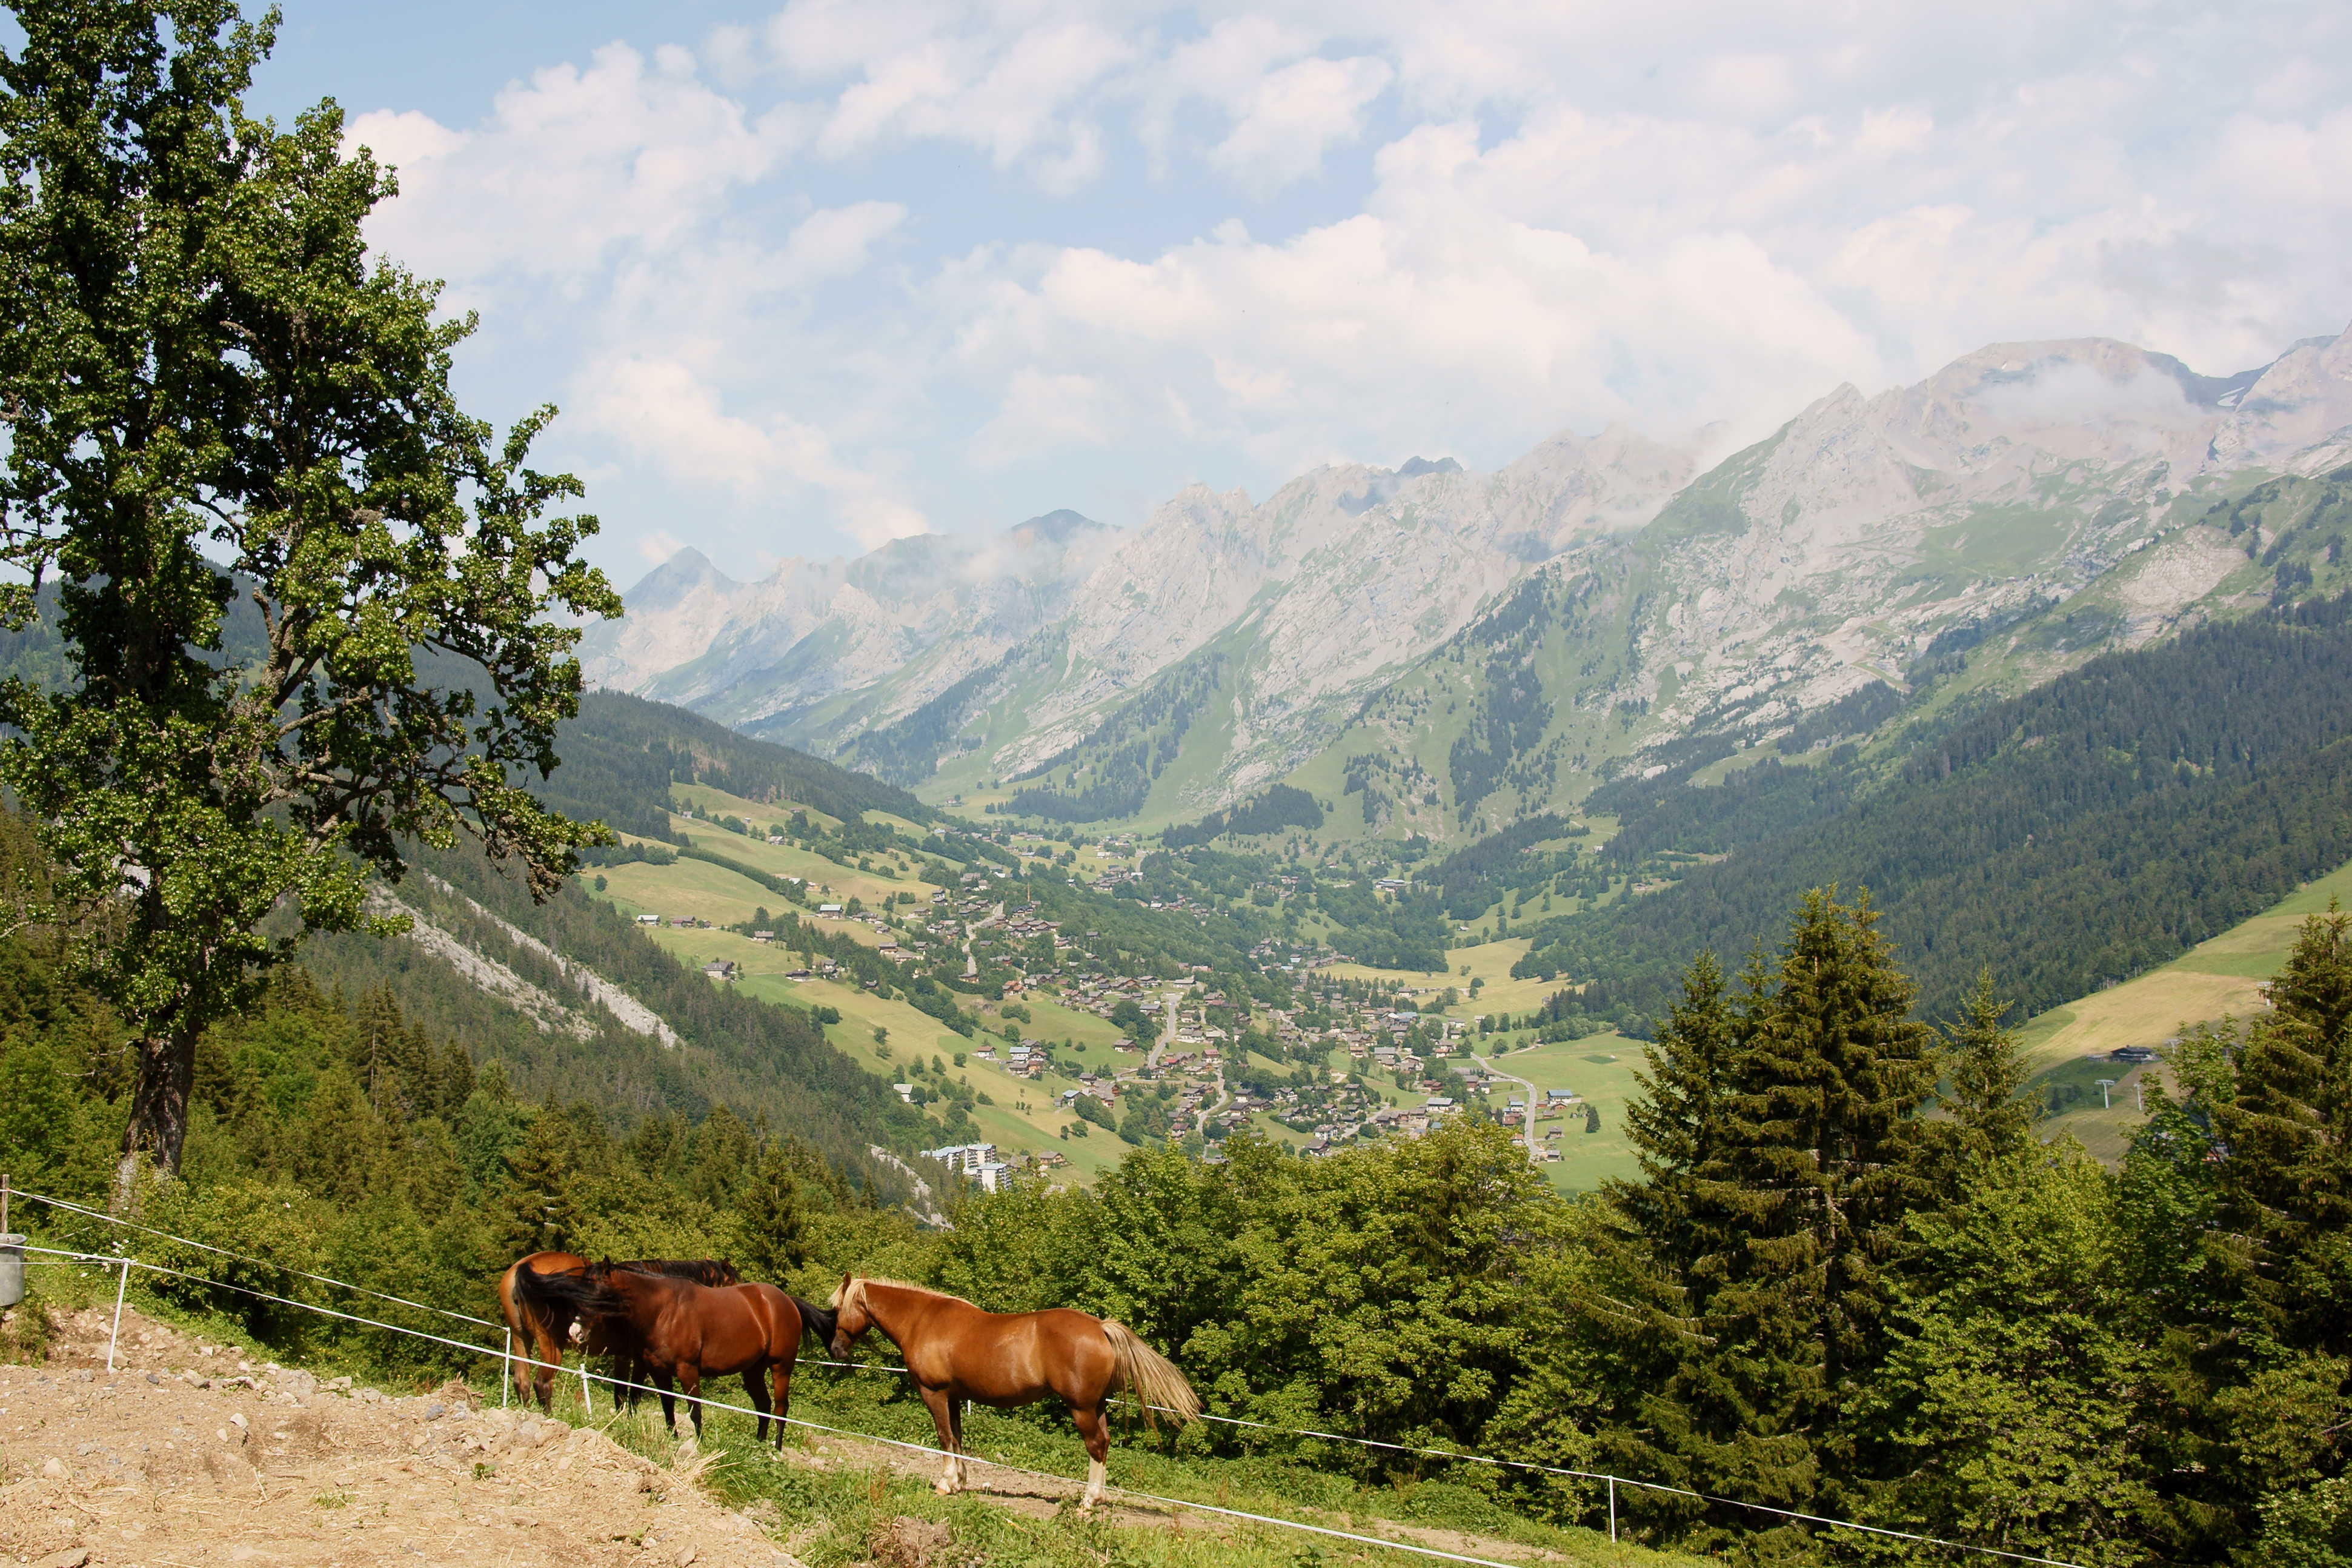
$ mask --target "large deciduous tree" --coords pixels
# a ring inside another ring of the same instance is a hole
[[[264,929],[266,916],[290,904],[301,931],[388,929],[366,909],[366,872],[399,876],[406,840],[445,845],[468,831],[546,892],[598,830],[544,810],[524,785],[553,766],[556,724],[574,711],[581,681],[571,630],[550,613],[614,614],[618,601],[577,552],[593,520],[546,515],[580,486],[526,468],[527,448],[552,410],[527,418],[504,439],[461,411],[449,387],[450,355],[474,321],[436,317],[437,287],[367,254],[361,227],[395,184],[364,150],[346,153],[342,115],[327,100],[284,128],[247,116],[240,99],[270,45],[277,15],[248,24],[228,0],[17,0],[22,45],[0,59],[0,411],[8,431],[0,517],[5,619],[19,626],[51,604],[68,667],[62,683],[0,689],[0,778],[38,825],[61,903],[93,911],[90,968],[137,1033],[135,1089],[122,1147],[125,1193],[142,1161],[177,1168],[197,1037],[250,999],[263,972],[291,955],[299,931]]]

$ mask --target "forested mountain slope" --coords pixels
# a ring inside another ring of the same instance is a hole
[[[869,1160],[868,1146],[911,1147],[930,1134],[924,1118],[842,1058],[805,1012],[763,1005],[717,985],[660,949],[607,904],[571,884],[542,905],[477,853],[462,850],[425,855],[396,896],[424,920],[569,1006],[590,1028],[584,1036],[541,1024],[410,939],[316,938],[306,950],[306,967],[349,996],[384,987],[431,1034],[464,1040],[482,1060],[501,1060],[518,1090],[532,1098],[596,1105],[629,1123],[652,1115],[675,1114],[697,1120],[719,1104],[803,1141],[876,1190],[896,1193],[904,1184]],[[583,991],[576,975],[502,930],[499,921],[536,939],[563,959],[619,987],[667,1026],[671,1039],[628,1026]]]
[[[865,811],[885,812],[924,823],[933,818],[932,810],[907,792],[787,747],[748,737],[679,708],[604,689],[583,694],[578,716],[562,726],[559,740],[560,766],[543,786],[544,798],[571,816],[596,819],[639,836],[666,840],[669,787],[675,783],[698,783],[749,800],[802,805],[837,818],[854,818]]]
[[[1948,1012],[1979,966],[1993,965],[2005,993],[2037,1012],[2167,960],[2352,857],[2352,600],[2340,598],[2257,619],[2203,627],[2147,650],[2105,656],[2027,694],[1995,704],[1918,750],[1885,785],[1867,789],[1856,757],[1815,773],[1766,763],[1716,787],[1671,791],[1693,820],[1671,838],[1724,846],[1729,858],[1688,869],[1674,885],[1538,923],[1522,971],[1601,980],[1647,1013],[1662,1010],[1672,969],[1690,952],[1708,947],[1730,963],[1773,936],[1793,899],[1809,886],[1869,889],[1931,1013]]]

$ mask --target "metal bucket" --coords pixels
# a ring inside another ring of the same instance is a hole
[[[0,1235],[0,1309],[14,1307],[23,1300],[25,1294],[24,1252],[26,1237],[22,1235]]]

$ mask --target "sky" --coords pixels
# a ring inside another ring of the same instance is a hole
[[[370,242],[481,318],[457,364],[466,405],[502,424],[547,401],[563,410],[539,456],[583,478],[604,530],[592,552],[623,587],[686,544],[746,581],[789,557],[856,553],[908,533],[992,531],[1061,507],[1128,526],[1192,482],[1259,498],[1317,464],[1444,457],[1494,469],[1550,436],[1622,424],[1670,438],[1720,422],[1733,439],[1759,437],[1843,382],[1876,392],[1992,342],[2112,335],[2227,374],[2352,320],[2352,8],[2337,4],[1976,0],[1966,6],[1769,0],[1349,0],[1168,6],[1108,0],[471,3],[284,0],[285,24],[250,101],[281,119],[331,95],[349,116],[348,141],[398,166],[402,194],[371,218]]]

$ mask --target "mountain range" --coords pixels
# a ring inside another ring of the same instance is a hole
[[[689,707],[730,727],[822,754],[939,799],[954,794],[1059,820],[1168,824],[1230,804],[1280,780],[1302,785],[1338,813],[1341,830],[1452,838],[1580,797],[1600,780],[1670,765],[1700,736],[1723,748],[1864,732],[1894,712],[2032,686],[2095,655],[2266,602],[2288,575],[2334,573],[2341,540],[2261,505],[2352,462],[2352,334],[2299,342],[2273,362],[2227,376],[2200,375],[2173,357],[2105,339],[1993,345],[1877,396],[1838,386],[1761,441],[1725,455],[1719,429],[1664,441],[1623,429],[1556,437],[1492,474],[1446,460],[1315,468],[1261,501],[1194,485],[1125,531],[1058,511],[991,537],[917,536],[853,560],[787,561],[761,581],[738,584],[688,549],[629,590],[623,618],[592,628],[583,650],[593,681]]]

